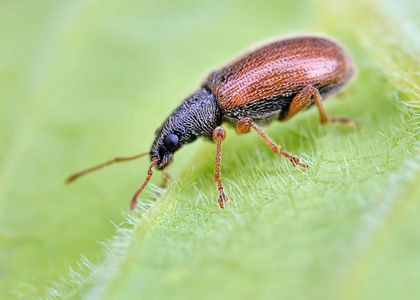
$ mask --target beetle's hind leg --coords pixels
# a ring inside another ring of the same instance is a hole
[[[262,129],[250,118],[245,118],[238,121],[237,125],[237,129],[238,133],[242,134],[249,133],[252,127],[256,131],[263,140],[272,150],[276,154],[280,154],[291,162],[294,166],[298,165],[306,168],[307,164],[302,163],[301,159],[297,157],[293,156],[289,153],[287,151],[281,150],[281,146],[274,143]]]
[[[349,125],[354,125],[359,126],[359,123],[356,121],[351,119],[340,117],[328,117],[326,113],[323,105],[322,98],[319,92],[316,88],[311,85],[308,85],[299,92],[293,99],[290,105],[289,112],[281,121],[285,121],[289,119],[299,112],[307,108],[311,104],[312,104],[314,101],[318,109],[321,124],[334,123],[341,123]]]

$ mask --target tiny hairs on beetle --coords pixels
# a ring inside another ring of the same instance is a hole
[[[155,139],[149,152],[130,157],[119,157],[77,173],[69,177],[66,182],[69,183],[81,176],[117,162],[133,160],[149,154],[151,162],[149,166],[146,179],[131,199],[131,209],[135,209],[138,196],[146,186],[152,175],[154,166],[161,171],[172,162],[174,153],[183,146],[201,136],[214,141],[216,145],[214,176],[218,191],[218,201],[221,209],[228,200],[221,180],[221,159],[222,143],[226,136],[225,129],[221,126],[224,121],[235,125],[239,134],[249,133],[252,128],[271,149],[275,154],[279,154],[290,161],[295,166],[308,167],[301,159],[281,149],[280,145],[272,141],[260,126],[268,124],[274,120],[285,121],[314,103],[319,113],[320,124],[337,123],[357,125],[356,121],[341,117],[328,117],[321,100],[328,95],[339,90],[351,77],[354,72],[352,63],[349,57],[339,45],[325,38],[315,37],[296,37],[271,43],[234,60],[233,62],[210,74],[198,90],[179,105],[156,132]]]

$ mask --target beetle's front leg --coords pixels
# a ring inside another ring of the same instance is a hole
[[[242,134],[249,133],[251,128],[252,127],[269,147],[270,147],[275,154],[280,154],[291,162],[294,166],[298,165],[306,168],[307,164],[302,163],[301,159],[292,155],[286,151],[281,150],[281,146],[274,143],[262,129],[250,118],[245,118],[238,121],[237,125],[237,129],[238,133]]]
[[[224,188],[221,182],[221,157],[222,143],[226,136],[226,132],[225,132],[224,128],[219,126],[213,132],[213,138],[216,143],[215,169],[214,178],[215,182],[216,182],[219,193],[219,196],[218,201],[221,208],[225,207],[224,206],[224,203],[228,202],[228,199],[224,191]]]

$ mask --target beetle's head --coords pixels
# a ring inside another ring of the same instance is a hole
[[[176,109],[172,113],[165,121],[161,127],[156,132],[155,139],[150,151],[151,157],[151,161],[157,160],[156,167],[162,170],[173,161],[173,154],[184,145],[193,141],[199,136],[212,137],[212,133],[215,128],[220,125],[222,118],[222,114],[215,97],[209,90],[202,89],[197,92],[188,98]]]
[[[185,124],[182,119],[172,115],[165,122],[156,132],[155,139],[150,152],[151,154],[151,161],[158,159],[156,166],[159,170],[163,169],[172,162],[174,153],[184,145],[196,139],[198,137],[192,133],[188,128],[185,128]]]

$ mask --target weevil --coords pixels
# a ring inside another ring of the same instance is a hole
[[[281,149],[281,146],[272,141],[260,126],[268,124],[275,120],[285,121],[314,104],[318,110],[321,124],[338,123],[357,125],[356,121],[341,117],[336,118],[328,117],[325,111],[322,100],[328,95],[339,90],[352,76],[354,72],[353,64],[344,49],[334,42],[325,38],[315,37],[296,37],[273,42],[248,53],[212,73],[204,80],[199,89],[180,104],[163,123],[156,132],[154,141],[149,152],[130,157],[119,157],[96,166],[79,172],[69,177],[67,183],[71,182],[81,176],[113,163],[132,160],[149,154],[151,161],[144,182],[131,199],[131,210],[135,208],[138,196],[146,186],[153,173],[153,167],[163,171],[173,160],[173,155],[178,149],[202,136],[216,143],[214,178],[218,191],[218,203],[222,209],[228,200],[221,179],[221,164],[222,144],[226,136],[225,129],[221,126],[224,121],[235,125],[239,134],[249,133],[253,129],[271,149],[276,154],[280,154],[291,162],[294,166],[308,167],[301,159]]]

